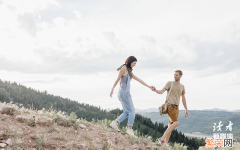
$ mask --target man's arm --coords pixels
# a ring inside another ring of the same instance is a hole
[[[182,102],[185,109],[185,117],[189,116],[188,115],[188,111],[186,101],[185,94],[182,94]]]
[[[170,82],[167,82],[165,86],[162,90],[156,90],[158,89],[152,90],[159,94],[163,94],[164,92],[170,88]]]
[[[159,94],[163,94],[166,90],[165,86],[162,90],[155,90],[155,92]]]

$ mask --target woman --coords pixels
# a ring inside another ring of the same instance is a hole
[[[116,120],[112,121],[112,122],[110,125],[112,128],[118,131],[120,131],[118,128],[118,124],[124,120],[128,117],[128,124],[127,134],[128,134],[135,137],[132,128],[134,122],[135,116],[135,109],[132,100],[130,92],[130,81],[132,78],[136,80],[142,84],[153,90],[154,90],[154,87],[152,86],[147,85],[147,84],[137,77],[132,73],[132,68],[136,65],[137,61],[137,59],[133,56],[129,56],[131,57],[128,57],[124,64],[120,66],[117,70],[119,71],[119,74],[117,79],[114,84],[110,94],[110,97],[112,97],[113,92],[116,85],[117,85],[120,79],[120,88],[118,93],[118,97],[121,103],[123,108],[123,112]]]

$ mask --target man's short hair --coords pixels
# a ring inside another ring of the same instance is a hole
[[[182,71],[180,70],[178,70],[174,71],[179,73],[179,75],[183,75]]]

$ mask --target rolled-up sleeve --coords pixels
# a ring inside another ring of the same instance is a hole
[[[165,86],[164,88],[167,90],[169,90],[169,89],[171,85],[170,86],[170,81],[168,81]]]
[[[183,88],[182,95],[186,94],[184,85]]]

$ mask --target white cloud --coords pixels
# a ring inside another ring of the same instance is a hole
[[[82,16],[80,11],[74,10],[73,12],[78,20],[79,19],[82,17]]]
[[[30,13],[35,13],[39,11],[40,10],[46,9],[50,6],[56,5],[54,6],[59,6],[59,3],[54,0],[34,0],[36,1],[28,0],[4,0],[2,1],[4,5],[6,5],[11,8],[16,8],[13,10],[15,10],[17,14]]]
[[[149,42],[153,44],[157,43],[156,42],[156,40],[152,37],[143,35],[139,37],[141,38],[141,39],[147,42]]]
[[[239,88],[238,79],[239,74],[240,46],[239,42],[240,36],[240,21],[238,17],[240,2],[236,0],[230,1],[215,0],[204,2],[199,0],[167,1],[150,0],[124,1],[109,0],[105,1],[78,1],[30,0],[5,0],[0,2],[0,44],[0,70],[4,70],[1,78],[13,81],[18,81],[27,85],[42,89],[47,88],[54,93],[76,99],[84,100],[89,103],[101,104],[111,103],[112,108],[119,106],[118,101],[111,101],[108,96],[110,91],[105,90],[110,88],[117,76],[116,68],[123,63],[128,56],[133,55],[137,57],[138,61],[135,72],[149,83],[163,85],[168,80],[172,80],[172,70],[183,69],[187,73],[183,81],[189,89],[190,108],[198,108],[192,99],[200,101],[205,95],[195,96],[196,92],[206,93],[206,100],[217,98],[212,103],[219,99],[223,102],[227,94],[216,95],[225,90],[232,95],[231,99],[236,100],[237,96],[232,88]],[[149,97],[153,99],[153,104],[149,103],[147,107],[153,107],[159,98],[148,91],[144,94],[146,89],[133,82],[133,94],[138,109],[144,107],[145,100]],[[97,92],[90,98],[92,86]],[[80,89],[84,92],[79,95],[76,89]],[[67,90],[67,85],[74,87]],[[213,95],[208,91],[214,89]],[[220,85],[218,80],[224,81]],[[82,83],[76,86],[75,82]]]
[[[34,14],[28,13],[24,13],[23,15],[19,15],[18,18],[18,19],[20,23],[20,28],[21,28],[27,32],[31,35],[35,37],[36,35],[36,31],[37,33],[38,29],[37,25],[40,19],[40,17],[38,16],[34,16]]]

